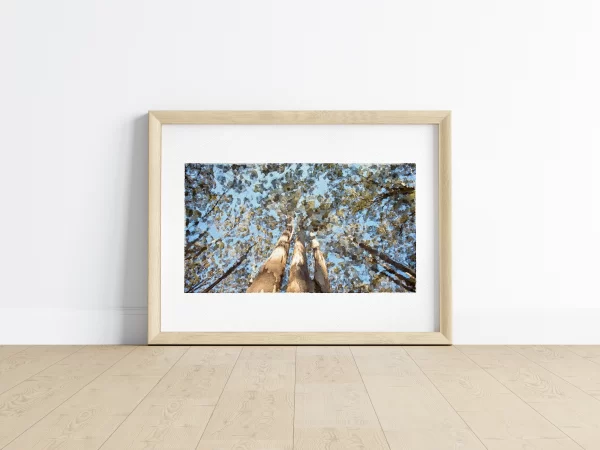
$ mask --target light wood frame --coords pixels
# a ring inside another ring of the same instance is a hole
[[[334,345],[338,344],[357,345],[450,345],[452,329],[451,254],[451,111],[149,111],[149,209],[148,264],[148,344],[157,345],[179,344],[184,345],[251,345],[255,344],[270,345]],[[161,331],[161,182],[162,124],[237,124],[241,125],[306,124],[324,125],[339,124],[431,124],[439,126],[439,204],[438,208],[439,248],[439,332],[165,332]]]

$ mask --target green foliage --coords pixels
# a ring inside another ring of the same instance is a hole
[[[415,191],[416,168],[414,164],[385,165],[297,164],[243,164],[223,165],[187,164],[185,168],[185,292],[198,292],[219,278],[254,244],[243,264],[213,288],[212,292],[244,292],[274,247],[284,229],[288,218],[293,218],[297,227],[316,232],[327,262],[332,292],[394,292],[401,289],[383,271],[381,261],[356,246],[357,240],[383,252],[392,259],[415,271],[416,224]],[[312,269],[312,258],[309,250],[309,265]]]

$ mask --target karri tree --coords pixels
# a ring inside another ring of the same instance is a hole
[[[311,293],[348,292],[414,292],[416,288],[416,219],[415,196],[416,168],[414,164],[385,165],[296,164],[242,164],[220,165],[187,164],[185,170],[186,239],[184,245],[185,277],[185,292]]]

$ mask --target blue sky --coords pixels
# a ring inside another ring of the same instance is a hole
[[[348,220],[336,223],[336,210],[343,207],[344,197],[339,196],[340,192],[332,192],[333,187],[323,172],[315,181],[309,192],[304,192],[298,203],[296,218],[300,217],[306,209],[301,205],[308,205],[318,210],[321,204],[331,202],[329,217],[326,229],[317,231],[320,247],[326,257],[333,291],[344,291],[344,276],[367,284],[373,279],[368,265],[363,262],[364,254],[356,257],[355,252],[349,255],[347,250],[340,245],[340,240],[347,234]],[[244,203],[248,209],[261,208],[261,203],[271,196],[278,194],[289,197],[281,188],[282,181],[288,172],[294,172],[299,186],[308,175],[312,164],[285,164],[285,170],[281,172],[273,171],[264,174],[260,169],[262,165],[250,165],[249,174],[254,167],[258,174],[251,184],[236,192],[229,187],[235,177],[229,165],[213,165],[213,172],[216,182],[213,192],[218,195],[227,193],[229,201],[226,207],[229,214],[236,215]],[[236,235],[233,231],[227,238],[227,247],[220,252],[216,251],[211,253],[214,264],[224,270],[232,264],[232,256],[227,250],[258,239],[263,244],[263,250],[252,251],[245,264],[247,272],[246,276],[256,272],[268,256],[267,248],[273,249],[283,230],[284,219],[276,207],[266,209],[262,207],[261,214],[249,223],[248,232]],[[414,245],[391,249],[373,230],[378,227],[381,214],[377,211],[352,214],[351,221],[360,231],[356,237],[370,243],[385,252],[402,264],[410,265],[408,254],[415,251]],[[200,233],[208,230],[210,236],[209,241],[217,239],[223,234],[221,224],[208,221],[199,223],[198,227],[190,226],[188,239],[193,239]],[[279,225],[269,233],[261,232],[258,226],[261,220],[268,220],[269,215]],[[346,165],[342,171],[342,177],[347,176],[350,183],[353,172],[363,167],[359,165]],[[240,281],[226,280],[216,290],[227,292],[228,285],[239,287]],[[416,171],[404,177],[403,182],[414,186]],[[345,268],[351,272],[340,276],[336,272]],[[384,287],[393,288],[391,283],[383,281]],[[416,239],[414,232],[404,237]],[[267,187],[264,191],[259,191],[261,186]],[[314,230],[308,227],[306,234]],[[338,189],[344,189],[344,182]],[[386,217],[393,213],[387,211]]]

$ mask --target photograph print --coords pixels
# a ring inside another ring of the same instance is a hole
[[[185,200],[184,293],[416,293],[416,164],[311,164],[307,163],[225,164],[205,164],[187,163],[185,167]]]

